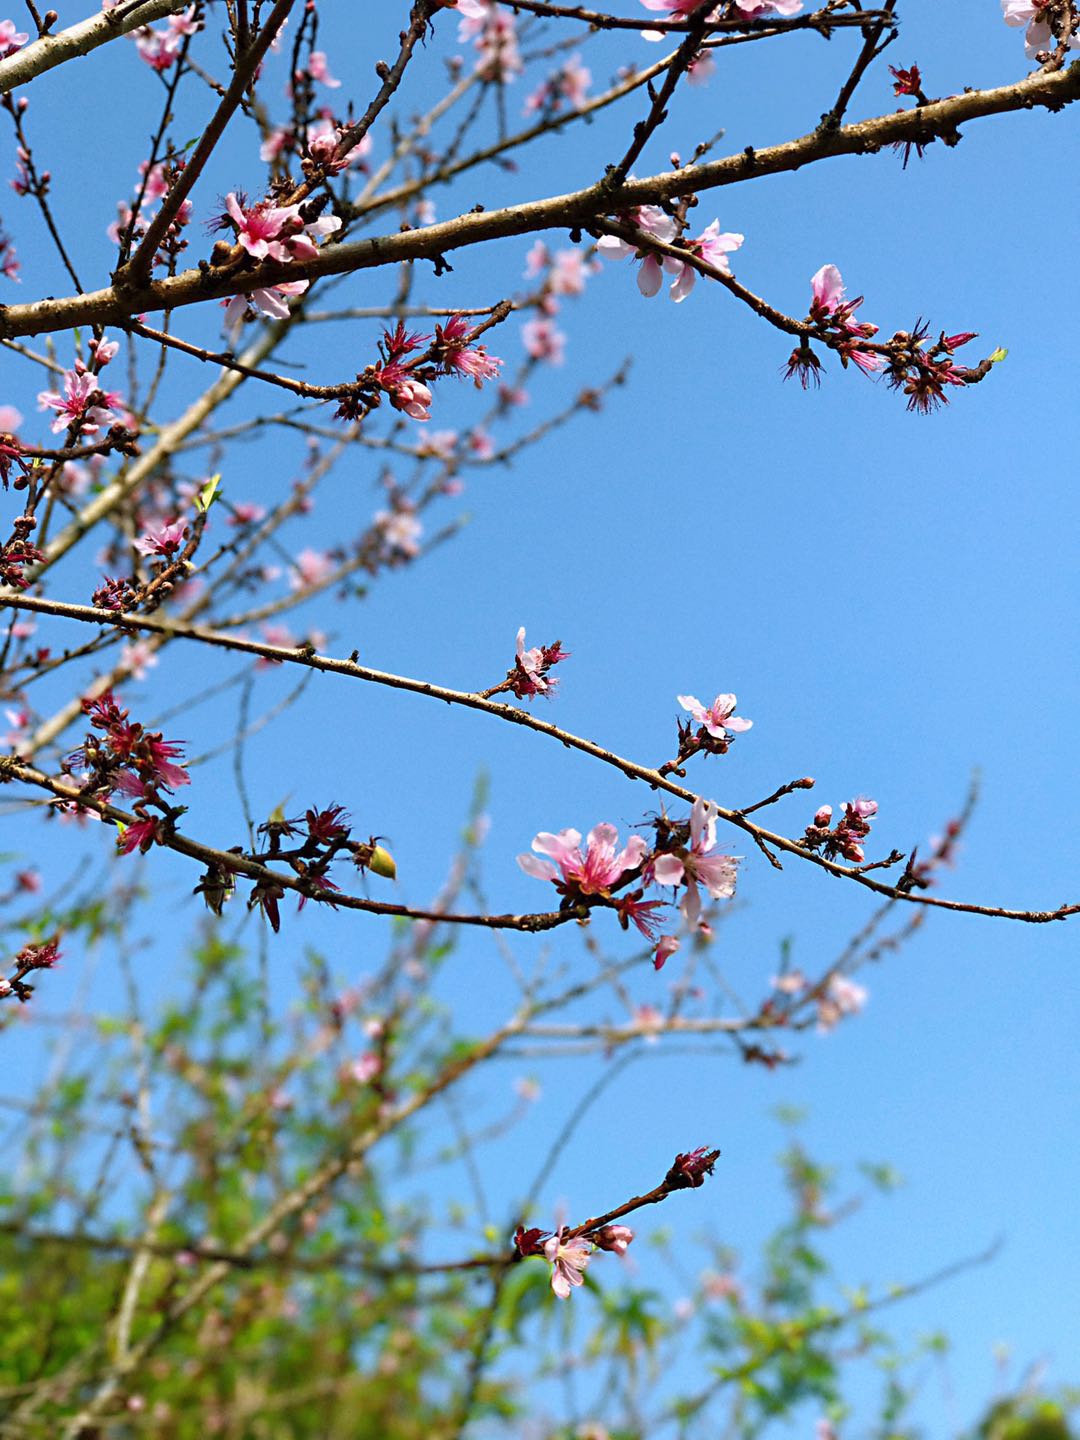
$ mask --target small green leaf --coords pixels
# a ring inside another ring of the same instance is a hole
[[[1008,349],[1003,347],[999,347],[989,356],[991,363],[1000,363],[1008,356]]]
[[[211,505],[218,496],[221,477],[219,472],[206,481],[197,494],[194,501],[195,507],[198,512],[204,514],[208,511]]]

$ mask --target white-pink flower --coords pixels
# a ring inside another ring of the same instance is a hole
[[[617,259],[632,256],[643,261],[637,279],[639,291],[649,298],[657,293],[663,281],[663,271],[660,260],[651,252],[639,250],[632,244],[616,236],[604,235],[598,240],[596,249],[601,255]],[[677,230],[675,221],[657,206],[643,206],[619,217],[664,243],[670,243],[675,237]]]
[[[551,1286],[556,1296],[562,1299],[568,1299],[572,1288],[582,1286],[584,1277],[584,1272],[592,1257],[592,1247],[581,1237],[572,1238],[564,1243],[560,1232],[544,1243],[544,1254],[553,1267]]]
[[[148,528],[145,533],[134,541],[135,548],[144,555],[169,558],[180,549],[188,533],[188,527],[185,521],[177,520],[154,528]]]
[[[735,894],[738,858],[724,853],[712,854],[716,844],[716,825],[718,809],[714,802],[699,799],[692,806],[690,818],[690,849],[658,856],[652,865],[652,876],[657,884],[676,886],[684,884],[687,889],[680,907],[688,925],[696,927],[700,919],[702,904],[698,886],[702,885],[714,900],[731,898]]]
[[[518,864],[525,873],[535,878],[554,881],[584,895],[606,893],[626,872],[639,867],[647,847],[642,836],[631,836],[622,851],[617,851],[618,835],[616,827],[608,823],[600,823],[588,833],[585,855],[581,850],[581,833],[570,827],[556,834],[541,831],[532,841],[532,850],[550,859],[538,859],[535,855],[523,854],[518,856]]]
[[[752,728],[753,722],[733,714],[737,703],[735,694],[718,694],[711,705],[706,707],[695,696],[680,694],[677,698],[679,704],[693,716],[694,720],[706,730],[713,738],[723,740],[730,734],[744,733]]]
[[[282,282],[272,287],[258,289],[235,296],[224,304],[224,326],[226,330],[235,334],[252,311],[276,320],[286,319],[289,315],[288,297],[303,294],[308,288],[310,282],[305,279],[289,282]]]
[[[741,234],[733,232],[719,232],[719,220],[714,220],[701,235],[687,244],[690,252],[725,274],[731,274],[727,256],[743,245],[745,237]],[[668,292],[675,303],[681,302],[690,292],[695,284],[697,273],[693,266],[672,256],[665,256],[662,267],[675,278]]]

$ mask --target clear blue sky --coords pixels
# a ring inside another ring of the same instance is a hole
[[[973,767],[982,771],[982,799],[945,892],[958,898],[1040,909],[1080,897],[1076,832],[1076,462],[1068,436],[1078,153],[1074,116],[1037,113],[973,123],[955,150],[936,145],[903,173],[895,156],[839,160],[702,197],[695,216],[747,235],[734,273],[789,313],[805,313],[811,273],[833,261],[886,335],[924,315],[935,329],[980,331],[979,354],[1006,345],[1008,361],[934,417],[911,417],[891,392],[833,364],[818,394],[779,380],[790,345],[703,281],[683,306],[639,297],[629,264],[610,264],[562,314],[569,360],[531,384],[530,424],[634,355],[630,384],[507,469],[475,471],[442,517],[468,515],[463,531],[416,566],[381,580],[362,607],[312,606],[310,618],[370,664],[471,689],[502,677],[518,626],[572,650],[550,718],[647,762],[672,753],[677,693],[734,690],[755,727],[726,758],[695,762],[690,778],[723,804],[746,804],[800,774],[819,783],[773,817],[796,834],[818,803],[874,795],[880,850],[925,841],[961,804]],[[628,1071],[607,1114],[593,1114],[567,1149],[546,1197],[585,1214],[655,1181],[675,1151],[711,1140],[725,1153],[712,1186],[662,1218],[690,1234],[706,1220],[748,1257],[780,1212],[773,1162],[780,1135],[768,1112],[783,1101],[807,1108],[806,1143],[827,1161],[890,1160],[909,1180],[896,1197],[868,1206],[836,1240],[845,1279],[883,1284],[912,1279],[1004,1236],[1000,1258],[897,1312],[912,1335],[940,1326],[954,1337],[951,1411],[932,1386],[925,1411],[938,1429],[971,1417],[992,1388],[994,1342],[1009,1341],[1019,1361],[1048,1360],[1057,1379],[1077,1379],[1078,922],[1040,928],[941,914],[899,955],[872,970],[867,1011],[828,1038],[806,1037],[800,1066],[770,1075],[725,1059],[659,1057]],[[255,808],[335,801],[394,842],[402,900],[423,904],[441,880],[479,769],[492,778],[485,883],[494,909],[540,908],[547,897],[513,862],[538,830],[640,820],[652,797],[586,759],[475,715],[319,676],[284,721],[255,738],[247,755]],[[91,286],[107,281],[105,228],[133,179],[157,84],[126,46],[83,70],[98,99],[85,132],[70,127],[71,100],[50,77],[32,86],[30,120],[54,179],[54,204],[84,217],[75,244]],[[811,130],[844,76],[856,42],[842,35],[733,49],[708,87],[683,94],[639,174],[724,126],[723,154]],[[803,968],[821,967],[870,913],[866,894],[793,863],[780,875],[750,854],[715,958],[751,1003],[762,996],[785,936]],[[1022,40],[984,0],[908,4],[892,63],[919,62],[930,96],[1007,81],[1026,71]],[[438,200],[439,214],[573,189],[623,152],[627,112],[539,148],[517,175],[481,172]],[[386,938],[380,921],[309,913],[271,946],[276,997],[287,1004],[298,947],[324,944],[343,976],[368,968]],[[543,1073],[544,1097],[489,1179],[496,1212],[512,1204],[518,1168],[540,1154],[597,1067],[568,1061]],[[519,287],[528,239],[457,257],[450,277],[418,276],[416,298],[451,305],[488,304]],[[296,545],[329,545],[379,507],[378,456],[357,451],[295,534]],[[362,103],[375,57],[389,55],[404,6],[383,2],[358,45],[352,7],[326,5],[322,34],[334,70]],[[288,439],[237,449],[222,466],[230,499],[267,499],[289,482],[302,446]],[[480,1022],[501,1017],[512,999],[490,940],[461,940],[452,981]],[[227,846],[242,835],[227,759],[194,775],[191,830]],[[341,379],[371,360],[376,327],[357,323],[295,350],[313,380]],[[67,289],[21,201],[8,194],[2,213],[23,254],[23,298]],[[130,693],[152,714],[176,703],[221,663],[187,652]],[[195,924],[194,873],[176,858],[154,854],[146,868],[169,926]],[[250,144],[232,146],[195,196],[200,221],[227,188],[260,193],[263,173]],[[193,754],[212,745],[236,717],[210,705],[176,724]],[[647,48],[632,32],[587,53],[598,82]],[[882,67],[858,92],[853,117],[898,105]],[[180,360],[166,390],[174,414],[208,377]],[[4,401],[32,415],[36,385],[6,360]],[[434,424],[475,423],[484,401],[462,388]],[[368,273],[336,291],[351,304],[381,303],[386,284]],[[86,600],[91,557],[52,593]],[[59,1009],[80,971],[75,958],[46,988]],[[636,978],[640,1001],[666,996],[668,972]],[[259,681],[261,704],[285,692],[293,677],[270,672]],[[35,834],[8,821],[4,850],[33,850]],[[491,346],[516,363],[522,347],[508,325]],[[185,117],[196,134],[207,103],[191,91]],[[579,964],[575,935],[542,942]],[[210,340],[215,328],[183,315],[177,329]],[[159,988],[167,994],[171,953],[161,940]],[[446,40],[424,60],[433,86]]]

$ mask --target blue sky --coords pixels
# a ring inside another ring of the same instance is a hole
[[[886,335],[925,316],[934,329],[979,331],[978,354],[1008,346],[1008,361],[933,417],[909,416],[893,393],[832,363],[819,393],[780,383],[789,344],[703,280],[683,305],[639,297],[629,263],[609,264],[561,314],[569,359],[530,384],[529,425],[634,356],[629,384],[507,468],[468,472],[466,493],[440,512],[469,522],[420,564],[383,578],[360,607],[313,604],[309,617],[371,665],[471,689],[500,679],[521,623],[533,644],[559,637],[571,652],[550,718],[644,762],[672,754],[677,693],[735,691],[755,726],[726,757],[695,761],[690,780],[722,804],[748,804],[796,775],[814,775],[818,789],[772,812],[774,825],[798,834],[817,804],[874,795],[880,851],[925,842],[960,805],[976,767],[983,795],[943,894],[1041,909],[1080,897],[1075,812],[1077,470],[1067,431],[1078,147],[1072,117],[1038,113],[980,121],[903,172],[895,156],[839,160],[701,197],[695,216],[746,234],[734,273],[785,311],[804,314],[812,272],[833,261]],[[768,1112],[782,1102],[806,1108],[806,1144],[831,1164],[888,1159],[909,1179],[897,1196],[868,1206],[836,1239],[845,1278],[882,1284],[912,1279],[1004,1236],[1000,1257],[897,1313],[912,1335],[939,1326],[953,1335],[952,1410],[928,1393],[927,1413],[939,1428],[970,1417],[991,1390],[995,1342],[1069,1380],[1080,1311],[1075,1243],[1080,1067],[1076,1046],[1078,923],[1038,927],[943,914],[868,975],[868,1009],[830,1037],[805,1037],[799,1066],[770,1075],[725,1059],[658,1057],[630,1068],[617,1090],[620,1121],[594,1113],[567,1148],[545,1197],[586,1213],[654,1181],[676,1150],[711,1140],[725,1152],[714,1183],[663,1220],[689,1232],[707,1221],[748,1257],[780,1212],[773,1162],[781,1137]],[[494,909],[542,908],[548,896],[513,863],[538,830],[640,821],[653,799],[616,774],[534,736],[418,699],[317,677],[285,719],[253,739],[247,756],[255,808],[335,800],[394,843],[401,899],[422,904],[439,884],[481,769],[492,782],[484,881]],[[811,130],[844,76],[856,42],[841,34],[729,50],[710,85],[678,97],[665,135],[635,167],[641,175],[723,126],[722,154]],[[107,279],[105,228],[133,177],[156,83],[126,46],[86,63],[126,98],[73,135],[57,76],[34,84],[30,118],[54,177],[54,204],[87,217],[75,244],[93,285]],[[780,875],[750,854],[714,956],[737,990],[759,1000],[786,936],[804,969],[820,968],[869,914],[869,896],[794,861]],[[909,4],[892,63],[920,63],[929,95],[1004,82],[1026,72],[1022,41],[983,0],[953,0],[949,7]],[[481,171],[437,199],[439,216],[585,185],[623,151],[633,115],[609,115],[585,131],[547,141],[516,174]],[[368,967],[387,937],[380,922],[304,914],[272,945],[274,994],[287,1004],[298,948],[323,944],[344,977]],[[527,239],[455,256],[452,276],[418,275],[416,298],[451,305],[487,305],[520,287]],[[508,1210],[518,1167],[541,1153],[596,1066],[561,1060],[542,1073],[544,1096],[489,1180]],[[327,546],[379,507],[377,456],[362,450],[344,464],[295,542]],[[372,56],[389,54],[402,7],[383,4],[360,46],[344,7],[326,6],[322,38],[347,92],[363,100]],[[512,997],[487,937],[463,938],[447,985],[481,1022],[502,1017]],[[222,467],[230,499],[266,499],[287,484],[303,444],[291,437],[236,449]],[[377,326],[330,327],[293,351],[313,380],[341,379],[370,360]],[[227,759],[195,776],[190,828],[227,846],[242,836]],[[228,666],[188,650],[130,693],[150,713],[163,711]],[[3,212],[25,264],[20,298],[65,290],[22,202],[9,195]],[[195,197],[200,220],[227,188],[260,193],[263,173],[248,140],[229,147]],[[195,924],[191,871],[175,857],[154,855],[146,867],[165,915]],[[192,754],[212,746],[235,720],[226,703],[192,709],[180,726]],[[632,32],[585,53],[598,81],[647,48]],[[853,118],[896,106],[883,67],[863,83]],[[174,414],[208,377],[180,359],[165,391]],[[37,385],[6,360],[4,400],[31,414]],[[484,400],[463,388],[434,424],[475,424]],[[365,273],[336,292],[351,304],[380,303],[386,281]],[[85,600],[91,555],[66,567],[55,594]],[[667,996],[667,972],[636,977],[636,1000]],[[259,679],[258,702],[269,706],[293,679],[272,672]],[[8,821],[4,849],[32,851],[37,833]],[[217,316],[178,320],[180,333],[213,339]],[[512,363],[524,352],[510,325],[491,344]],[[191,91],[177,132],[205,117],[205,98]],[[445,37],[423,59],[425,84],[437,85]],[[159,940],[156,991],[169,992],[169,948]],[[583,958],[576,936],[549,942],[571,965]]]

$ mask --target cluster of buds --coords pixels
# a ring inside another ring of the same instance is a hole
[[[26,572],[27,567],[42,563],[45,558],[42,552],[25,538],[25,534],[36,526],[36,518],[31,515],[17,516],[13,522],[13,537],[0,547],[0,584],[19,590],[25,590],[30,582]]]
[[[215,245],[211,258],[214,265],[236,267],[238,249],[240,270],[267,259],[286,263],[311,259],[318,254],[317,242],[341,228],[340,217],[321,215],[330,197],[325,193],[300,204],[278,205],[269,197],[249,206],[246,196],[230,192],[225,198],[225,210],[211,222],[211,229],[232,231],[235,246],[223,240]],[[309,283],[305,278],[240,293],[225,303],[225,327],[233,332],[256,312],[274,320],[288,317],[288,298],[306,292]]]
[[[83,745],[69,756],[63,766],[65,773],[83,772],[82,794],[88,798],[107,800],[117,791],[134,799],[135,822],[123,828],[117,842],[123,854],[139,849],[143,853],[166,837],[182,809],[171,805],[163,795],[191,782],[185,767],[176,763],[182,753],[182,742],[165,741],[161,732],[147,732],[139,722],[130,721],[128,709],[121,708],[110,689],[96,699],[83,701],[82,708],[97,734],[88,734]],[[150,814],[151,807],[161,814]]]
[[[470,328],[465,317],[455,314],[443,325],[437,326],[434,336],[407,331],[400,319],[393,333],[385,330],[379,343],[380,361],[357,376],[356,382],[340,400],[336,417],[353,421],[361,419],[379,404],[384,394],[395,409],[419,422],[428,422],[433,398],[431,384],[441,377],[451,375],[472,380],[477,388],[497,377],[503,361],[488,354],[486,347],[474,342],[484,326]],[[409,361],[405,358],[422,349],[422,354]]]
[[[878,806],[876,801],[861,796],[843,804],[841,817],[833,825],[833,808],[827,804],[819,808],[811,825],[807,827],[801,844],[807,849],[821,852],[827,860],[839,856],[853,863],[861,864],[865,858],[863,843],[871,828],[869,821],[877,812]]]
[[[955,351],[976,337],[975,332],[961,332],[948,337],[942,331],[937,341],[924,345],[930,330],[927,324],[918,322],[911,333],[900,331],[893,336],[891,357],[886,370],[889,387],[902,390],[907,397],[907,410],[925,414],[948,402],[947,388],[974,383],[983,378],[992,364],[1005,357],[1003,351],[995,351],[993,356],[973,369],[956,365],[953,358]]]
[[[396,878],[396,866],[392,856],[376,835],[364,840],[354,840],[344,807],[334,804],[322,809],[311,807],[300,817],[289,819],[279,807],[259,829],[266,842],[264,851],[243,857],[260,865],[271,863],[287,865],[306,888],[300,895],[298,908],[302,909],[311,895],[321,895],[332,903],[331,894],[341,888],[329,878],[330,868],[337,859],[348,856],[359,871],[390,879]],[[284,897],[284,888],[270,875],[256,880],[247,903],[250,909],[259,908],[276,934],[280,928],[280,902]],[[212,865],[201,878],[194,893],[201,894],[208,907],[219,916],[235,885],[235,874]]]
[[[35,971],[54,968],[60,959],[59,940],[55,938],[46,942],[29,943],[22,947],[13,960],[14,969],[9,977],[0,977],[0,1000],[13,996],[21,1003],[26,1003],[31,997],[34,987],[26,981],[25,977]]]

